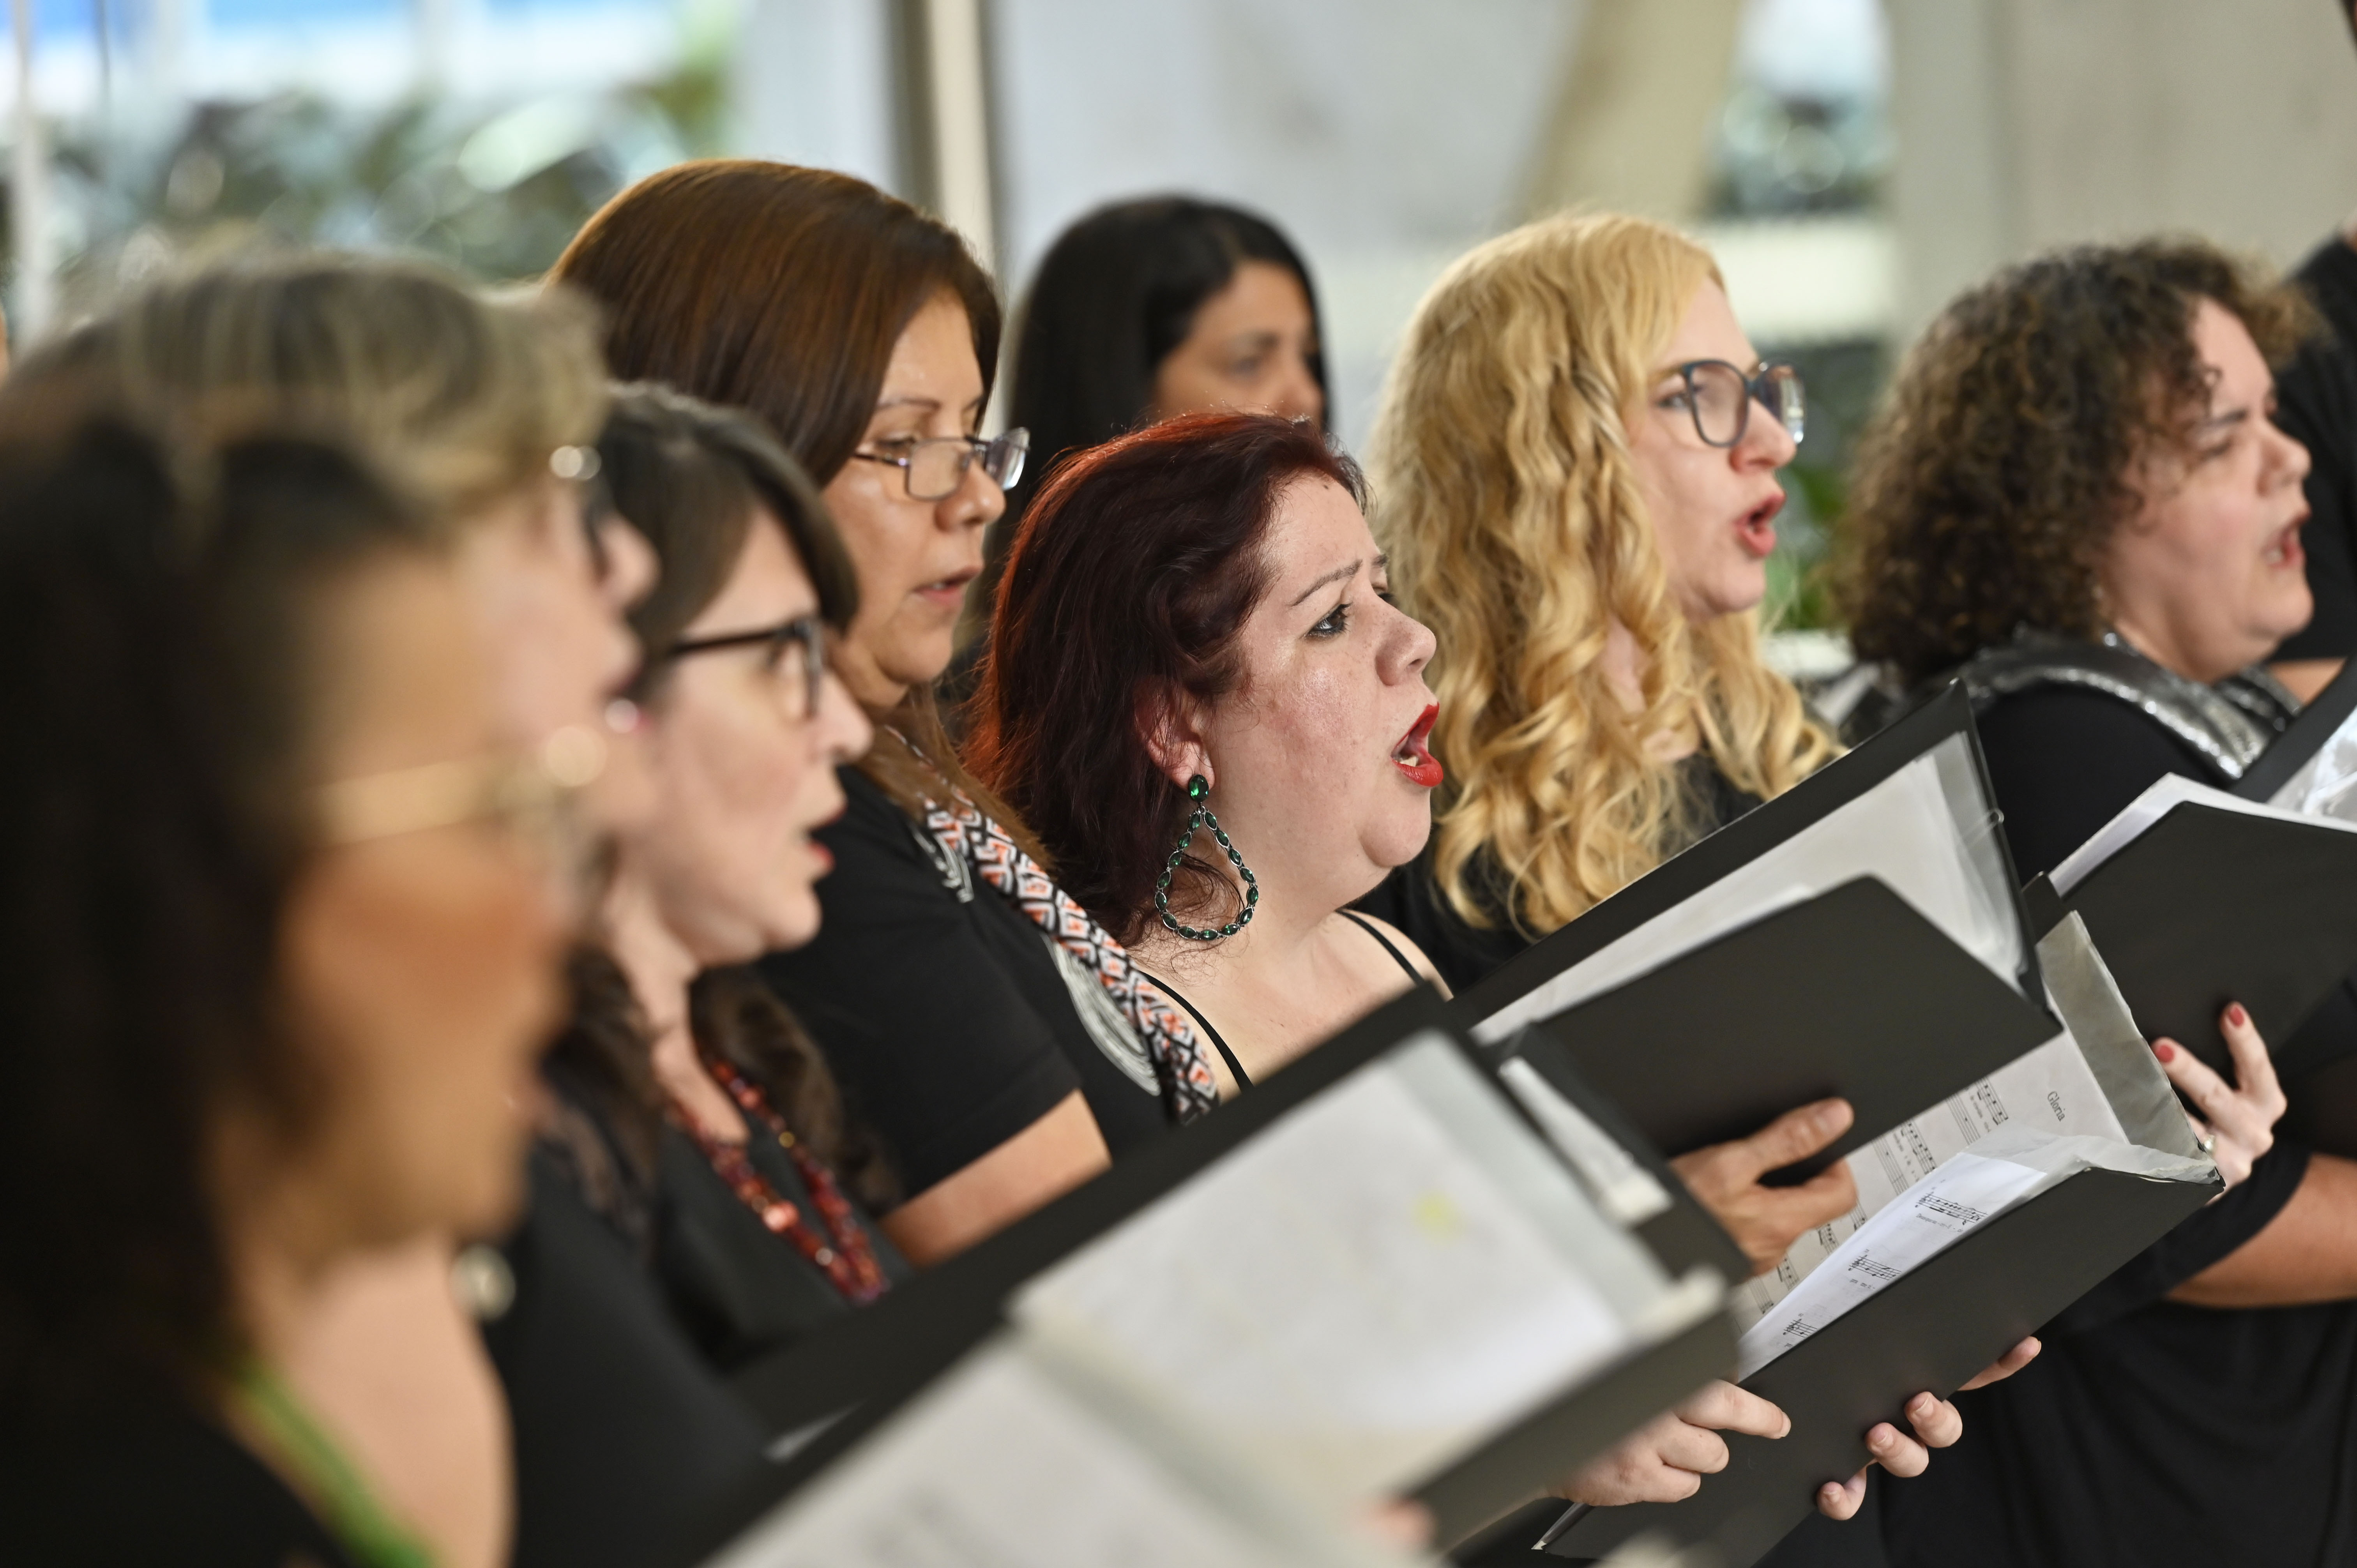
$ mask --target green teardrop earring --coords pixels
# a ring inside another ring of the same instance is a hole
[[[1169,856],[1156,886],[1155,903],[1163,926],[1185,939],[1206,942],[1238,934],[1252,920],[1259,897],[1256,879],[1207,804],[1211,787],[1200,774],[1189,778],[1186,794],[1196,805],[1189,817],[1187,831]],[[1234,921],[1213,929],[1195,929],[1180,923],[1168,910],[1168,891],[1174,872],[1180,865],[1196,832],[1208,825],[1216,841],[1243,878],[1245,887],[1245,907]]]

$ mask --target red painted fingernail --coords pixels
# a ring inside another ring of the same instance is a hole
[[[2235,1003],[2229,1005],[2227,1012],[2228,1021],[2232,1026],[2239,1028],[2248,1025],[2248,1015],[2241,1004]]]
[[[2172,1060],[2175,1055],[2175,1047],[2168,1041],[2156,1041],[2153,1046],[2154,1052],[2160,1062],[2167,1063]]]

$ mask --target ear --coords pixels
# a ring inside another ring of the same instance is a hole
[[[1158,770],[1182,790],[1191,777],[1200,773],[1210,784],[1217,784],[1200,727],[1200,714],[1196,703],[1184,690],[1167,681],[1141,682],[1134,705],[1134,721],[1138,737]]]

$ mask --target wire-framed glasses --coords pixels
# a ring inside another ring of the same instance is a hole
[[[1708,446],[1725,448],[1738,445],[1747,432],[1750,409],[1755,403],[1768,409],[1797,445],[1805,438],[1805,393],[1801,375],[1795,366],[1781,361],[1764,361],[1749,375],[1729,361],[1702,359],[1676,366],[1672,371],[1684,381],[1685,402],[1698,436]]]
[[[1003,490],[1015,487],[1024,471],[1029,443],[1028,430],[1017,427],[988,441],[968,436],[904,437],[878,444],[880,450],[855,450],[853,456],[901,468],[909,499],[920,501],[939,500],[955,493],[978,458],[985,473]]]
[[[802,720],[817,714],[826,671],[823,622],[817,614],[804,614],[769,628],[683,640],[672,645],[662,657],[673,660],[724,650],[759,647],[763,650],[763,668],[777,680],[783,693],[800,698],[802,706],[789,716]]]
[[[554,731],[529,751],[490,753],[335,780],[319,787],[313,795],[317,843],[323,847],[343,847],[477,822],[490,822],[526,846],[572,897],[585,890],[593,838],[581,809],[580,793],[604,773],[609,750],[603,736],[581,725],[567,725]]]

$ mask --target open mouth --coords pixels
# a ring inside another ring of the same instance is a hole
[[[946,577],[919,585],[914,591],[918,596],[937,603],[946,603],[953,606],[962,604],[966,586],[979,575],[978,569],[967,569]]]
[[[2264,561],[2271,567],[2288,568],[2304,566],[2304,552],[2300,540],[2301,528],[2306,519],[2304,515],[2270,536],[2262,553]]]
[[[1738,539],[1748,553],[1762,560],[1773,551],[1777,538],[1773,524],[1784,502],[1784,493],[1780,489],[1738,519],[1737,528]]]
[[[1402,738],[1392,754],[1393,762],[1413,783],[1427,789],[1436,788],[1442,782],[1444,775],[1442,765],[1429,751],[1427,742],[1437,717],[1437,704],[1428,704],[1416,722]]]

